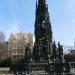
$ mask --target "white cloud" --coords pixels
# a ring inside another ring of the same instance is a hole
[[[19,24],[19,23],[20,22],[16,21],[14,22],[8,25],[10,26],[7,28],[7,32],[5,32],[6,34],[6,40],[8,40],[10,36],[11,33],[13,33],[13,34],[20,31]]]
[[[19,22],[17,20],[15,23],[14,21],[11,25],[10,23],[10,32],[15,33],[15,32],[19,32],[20,28],[19,27]]]

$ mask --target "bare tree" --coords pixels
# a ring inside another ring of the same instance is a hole
[[[0,43],[5,42],[5,34],[4,33],[0,31]]]

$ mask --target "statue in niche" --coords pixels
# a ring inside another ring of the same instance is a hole
[[[52,51],[53,56],[52,57],[54,62],[57,62],[58,60],[58,50],[56,46],[55,41],[54,41],[52,46],[53,52]]]
[[[63,46],[59,44],[61,43],[59,41],[58,43],[58,50],[59,54],[58,57],[60,62],[61,62],[65,61],[62,59],[64,59],[63,54]]]

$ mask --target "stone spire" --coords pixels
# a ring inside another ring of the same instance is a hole
[[[52,37],[52,33],[51,24],[49,19],[48,6],[47,8],[45,0],[38,0],[38,3],[36,3],[36,8],[35,21],[35,32],[34,30],[35,36],[35,44],[37,45],[37,49],[36,50],[35,48],[34,54],[35,53],[38,53],[37,56],[38,54],[39,60],[48,60],[49,59],[48,56],[50,56],[52,52],[51,53],[52,49],[51,51]],[[39,52],[35,52],[36,51],[37,51]],[[37,59],[38,59],[38,58],[34,58]],[[35,55],[36,55],[36,54],[35,54]]]
[[[38,4],[40,7],[44,5],[45,5],[45,0],[38,0]]]

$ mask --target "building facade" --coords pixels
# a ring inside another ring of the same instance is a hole
[[[33,43],[33,37],[31,33],[26,33],[28,34],[24,33],[20,32],[20,33],[11,34],[8,42],[9,43],[8,46],[8,54],[10,58],[11,56],[12,61],[16,62],[17,60],[18,62],[23,59],[24,59],[26,46],[29,45],[29,46],[32,51]]]

